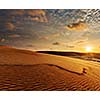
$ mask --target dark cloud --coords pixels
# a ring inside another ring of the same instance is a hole
[[[26,47],[35,47],[35,45],[31,44],[27,44]]]
[[[75,48],[75,46],[71,45],[66,45],[67,48]]]
[[[58,42],[55,42],[51,44],[55,45],[60,45],[60,43]]]
[[[72,23],[72,24],[66,26],[65,28],[67,28],[69,30],[79,31],[83,31],[83,30],[87,29],[87,24],[86,23],[79,21],[81,22],[76,23]]]
[[[25,10],[24,9],[20,9],[18,10],[11,10],[13,11],[9,13],[12,15],[16,15],[14,16],[19,15],[21,16],[25,14]]]

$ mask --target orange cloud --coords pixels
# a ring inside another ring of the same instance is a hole
[[[33,17],[35,18],[31,18],[31,20],[35,21],[39,21],[39,18],[37,17]]]
[[[49,40],[49,37],[47,36],[43,36],[45,37],[39,37],[39,39],[45,40]]]
[[[46,14],[44,10],[28,10],[28,14],[32,16],[39,15],[45,15]]]
[[[38,21],[41,22],[48,22],[46,15],[46,12],[43,10],[28,10],[27,12],[31,17],[32,15],[32,20]]]
[[[13,31],[15,28],[14,24],[10,23],[12,22],[7,22],[9,23],[6,23],[6,28],[11,31]]]
[[[3,37],[0,41],[1,42],[5,42],[5,39]]]
[[[86,27],[88,27],[86,23],[82,22],[77,22],[79,23],[73,23],[69,25],[68,25],[64,28],[67,28],[69,30],[79,31],[83,31],[84,30],[88,28]]]

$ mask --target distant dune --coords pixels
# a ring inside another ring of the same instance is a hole
[[[88,53],[76,52],[64,52],[60,51],[62,52],[58,51],[37,51],[40,53],[52,54],[55,55],[66,56],[74,58],[79,58],[80,59],[93,61],[100,62],[100,53],[96,53],[92,52]]]
[[[78,90],[88,90],[100,90],[100,63],[98,62],[91,61],[85,60],[69,57],[60,56],[34,52],[26,50],[15,49],[10,47],[1,46],[0,49],[0,90],[73,90],[71,91]]]

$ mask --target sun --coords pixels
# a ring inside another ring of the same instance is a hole
[[[94,49],[90,46],[86,46],[85,49],[86,52],[92,52],[92,49]]]

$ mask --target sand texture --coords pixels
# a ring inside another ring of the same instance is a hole
[[[78,90],[82,91],[95,90],[95,91],[100,90],[100,63],[98,62],[88,61],[80,59],[67,57],[60,56],[47,54],[38,53],[25,50],[20,50],[12,48],[6,47],[0,47],[0,90],[22,90],[20,91],[27,90],[55,90],[69,90],[71,91]],[[83,69],[85,68],[86,73],[83,72]]]

